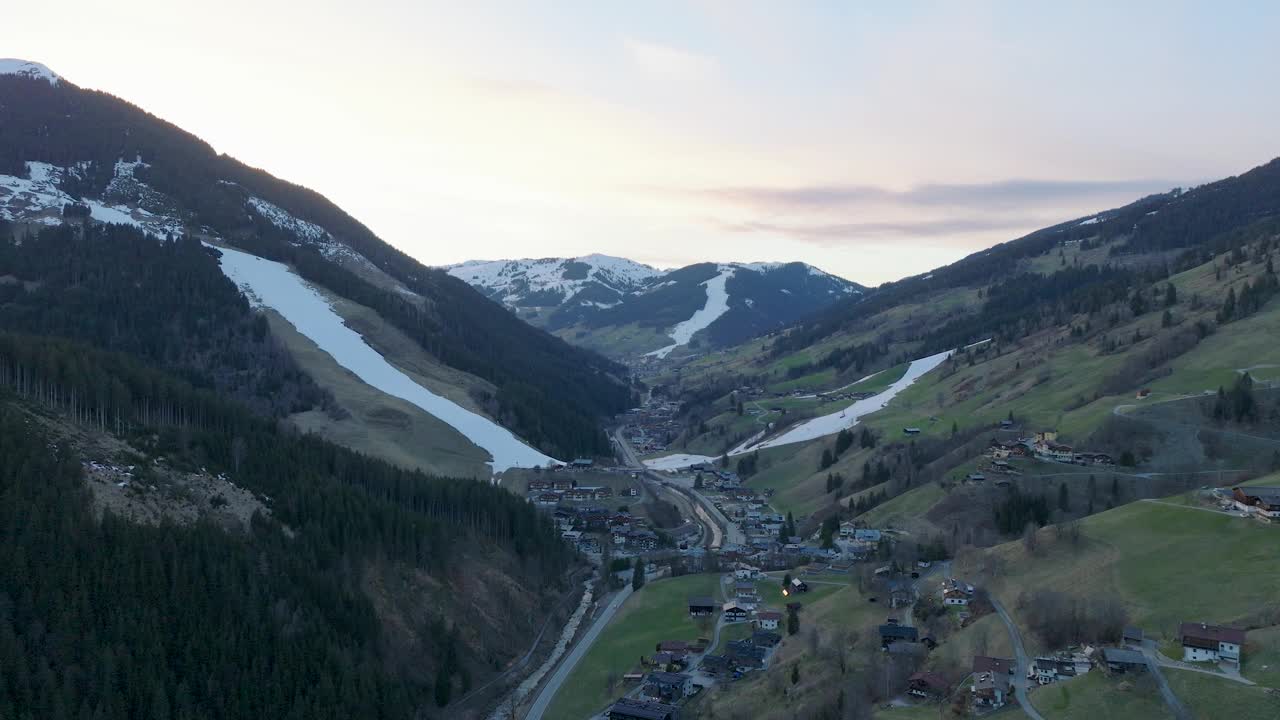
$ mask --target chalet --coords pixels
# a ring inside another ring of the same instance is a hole
[[[954,589],[944,589],[942,593],[942,600],[944,605],[967,606],[970,601],[970,596],[962,590]]]
[[[744,566],[734,570],[735,578],[738,580],[752,580],[756,578],[760,575],[760,571],[756,568],[749,566]]]
[[[683,667],[687,658],[683,656],[678,657],[669,652],[657,652],[649,660],[649,665],[665,670],[674,667]]]
[[[888,592],[890,599],[890,607],[893,608],[908,606],[914,603],[916,599],[914,586],[908,581],[904,579],[891,580],[888,584]]]
[[[679,709],[674,706],[656,702],[645,701],[628,698],[623,698],[618,700],[605,712],[605,716],[611,720],[679,720]]]
[[[1147,660],[1143,653],[1133,650],[1107,647],[1102,650],[1103,659],[1109,672],[1116,674],[1123,674],[1129,672],[1141,672],[1147,669]]]
[[[912,436],[919,435],[921,432],[920,428],[916,427],[904,427],[903,430],[903,434],[908,436]]]
[[[736,659],[747,658],[762,662],[768,653],[768,646],[758,645],[750,640],[745,639],[727,642],[726,653],[731,657]]]
[[[713,676],[717,676],[731,672],[733,668],[730,659],[721,655],[707,655],[702,660],[700,664],[699,669],[708,674]]]
[[[1183,660],[1189,662],[1216,662],[1220,660],[1238,664],[1241,658],[1241,650],[1245,643],[1245,631],[1226,627],[1209,625],[1202,623],[1182,623],[1179,632],[1184,652]]]
[[[763,630],[759,630],[752,633],[750,640],[752,644],[758,647],[774,647],[780,642],[782,638],[780,634]]]
[[[573,489],[576,485],[576,481],[571,479],[563,478],[558,478],[552,481],[552,489],[559,491],[565,491]]]
[[[918,697],[933,700],[939,700],[945,698],[949,694],[950,688],[949,684],[944,677],[935,672],[915,672],[908,679],[908,694]]]
[[[564,499],[571,501],[589,501],[594,499],[594,488],[584,487],[578,487],[564,492]]]
[[[532,480],[528,482],[527,490],[531,492],[546,491],[552,489],[552,482],[548,480]]]
[[[737,582],[735,586],[735,591],[738,597],[742,597],[746,596],[755,597],[757,593],[756,585],[752,582]]]
[[[899,642],[908,642],[915,643],[918,639],[918,633],[916,628],[909,626],[904,626],[896,624],[886,624],[879,626],[879,632],[882,642],[882,648],[888,648],[889,646]]]
[[[972,674],[970,689],[972,703],[975,708],[993,710],[1003,707],[1011,687],[1006,678],[1001,678],[990,672]]]
[[[756,614],[755,622],[756,626],[762,630],[774,631],[778,629],[782,616],[781,612],[771,611],[761,611]]]
[[[1031,666],[1030,673],[1039,685],[1046,685],[1064,679],[1087,673],[1091,665],[1085,656],[1061,653],[1056,655],[1036,657]]]
[[[1058,462],[1073,462],[1075,459],[1074,449],[1070,446],[1053,442],[1047,442],[1042,444],[1038,444],[1035,449],[1036,455],[1039,457]]]
[[[638,550],[647,551],[657,550],[658,540],[655,534],[646,530],[638,530],[630,533],[627,537],[627,542]]]
[[[689,645],[687,641],[666,640],[658,643],[655,648],[657,652],[663,652],[670,653],[674,656],[682,658],[689,653]]]
[[[1015,674],[1016,668],[1016,662],[1012,659],[998,658],[986,656],[975,656],[973,660],[972,670],[974,674],[990,673],[996,676],[1004,678],[1010,678]]]
[[[688,605],[690,616],[708,616],[714,614],[717,603],[711,597],[702,596],[689,598]]]
[[[560,495],[552,492],[543,492],[534,496],[534,500],[535,504],[549,507],[557,505],[560,500]]]
[[[965,481],[969,483],[982,483],[986,481],[986,478],[984,474],[974,472],[976,473],[970,473],[966,476]]]
[[[1257,514],[1270,519],[1280,519],[1280,487],[1245,486],[1232,488],[1232,498],[1235,504],[1239,509]]]
[[[692,693],[694,685],[690,675],[682,673],[660,672],[652,672],[647,676],[642,694],[652,698],[670,701],[677,701]]]
[[[876,543],[880,542],[882,535],[881,531],[877,529],[856,529],[853,534],[854,540],[858,542],[871,543]]]
[[[797,578],[793,578],[789,588],[784,588],[784,592],[789,590],[790,593],[804,593],[809,591],[808,584]]]
[[[737,622],[746,621],[749,615],[749,611],[736,602],[725,602],[722,607],[722,611],[725,622]]]
[[[755,595],[737,595],[734,600],[733,603],[744,610],[753,611],[759,606],[759,598]]]

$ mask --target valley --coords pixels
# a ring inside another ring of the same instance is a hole
[[[661,93],[663,113],[769,77],[628,37],[621,52],[648,80],[639,88],[576,61],[574,78],[490,78],[484,62],[402,86],[395,67],[327,80],[327,99],[355,110],[431,90],[431,106],[400,106],[392,122],[354,121],[289,163],[346,205],[251,164],[276,137],[218,142],[255,152],[244,161],[141,107],[24,59],[0,63],[0,718],[346,718],[512,720],[1272,719],[1280,715],[1280,158],[1226,177],[1219,164],[1178,165],[1182,177],[1213,168],[1220,178],[1182,187],[1134,176],[1171,152],[1124,138],[1100,180],[1072,179],[1075,168],[989,154],[991,178],[921,140],[925,123],[864,133],[877,144],[901,131],[914,150],[874,183],[847,170],[886,161],[868,148],[845,147],[847,118],[822,102],[790,130],[822,140],[819,151],[762,143],[768,109],[723,98],[736,120],[715,123],[717,143],[662,113],[636,113]],[[681,152],[609,151],[603,131],[661,135],[668,122],[690,134]],[[589,120],[570,150],[521,139]],[[581,38],[546,34],[537,47],[591,46]],[[413,125],[413,141],[393,149],[382,139]],[[332,107],[316,103],[314,123],[334,122]],[[956,165],[947,181],[913,173]]]

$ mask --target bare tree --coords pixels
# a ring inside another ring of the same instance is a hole
[[[1028,554],[1035,555],[1039,547],[1039,542],[1037,532],[1038,529],[1034,522],[1028,522],[1022,534],[1022,543]]]

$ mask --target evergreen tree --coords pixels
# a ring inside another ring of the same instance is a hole
[[[636,557],[633,569],[632,586],[632,591],[638,591],[645,585],[645,566],[642,558]]]

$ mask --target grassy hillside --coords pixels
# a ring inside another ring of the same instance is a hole
[[[554,699],[545,716],[549,720],[581,720],[600,710],[620,692],[613,692],[607,682],[611,677],[616,681],[637,666],[641,657],[653,654],[656,644],[664,640],[693,641],[700,637],[710,637],[710,626],[704,627],[688,614],[687,602],[690,596],[717,596],[718,575],[690,575],[653,581],[629,598],[572,673]]]
[[[1032,691],[1031,699],[1037,710],[1048,720],[1170,720],[1172,715],[1162,701],[1153,678],[1138,676],[1119,678],[1109,677],[1101,672],[1091,672],[1083,676]]]
[[[1280,541],[1273,526],[1204,510],[1141,500],[1091,517],[1081,523],[1082,539],[1077,547],[1068,540],[1057,540],[1049,529],[1041,531],[1042,548],[1031,556],[1021,543],[1008,543],[964,558],[957,563],[958,572],[983,581],[1019,620],[1018,594],[1034,589],[1051,589],[1074,595],[1110,595],[1123,601],[1132,622],[1154,637],[1173,638],[1179,622],[1196,620],[1247,627],[1269,626],[1276,623],[1274,599],[1280,595],[1280,575],[1257,571],[1280,563]],[[1031,635],[1030,646],[1038,641]]]

